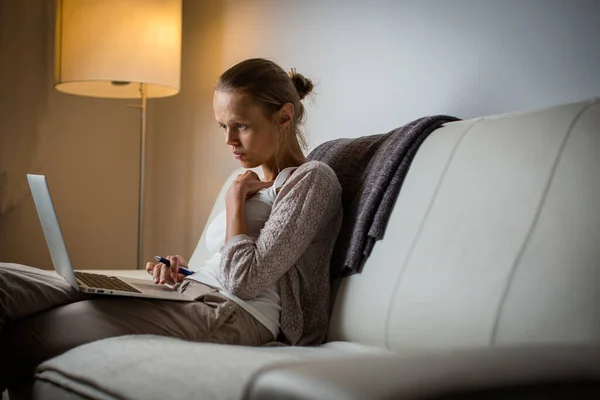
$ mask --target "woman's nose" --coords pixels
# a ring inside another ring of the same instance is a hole
[[[237,136],[234,131],[235,130],[228,129],[226,135],[226,144],[230,145],[238,143],[237,142]]]

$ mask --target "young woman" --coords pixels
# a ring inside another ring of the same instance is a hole
[[[225,195],[226,209],[211,222],[207,231],[207,247],[213,254],[197,273],[185,278],[177,273],[179,265],[186,266],[185,259],[176,255],[167,257],[171,265],[147,263],[146,268],[157,284],[174,283],[178,291],[194,296],[195,302],[184,302],[85,295],[74,290],[63,279],[49,272],[15,264],[0,264],[0,391],[31,377],[36,365],[79,345],[105,338],[130,334],[156,334],[196,341],[257,346],[277,340],[292,345],[317,345],[325,340],[328,322],[330,294],[329,277],[330,259],[341,224],[341,188],[334,172],[326,164],[307,160],[302,151],[304,141],[300,129],[305,113],[301,100],[313,89],[311,82],[293,70],[290,75],[273,62],[262,59],[249,59],[234,66],[221,76],[215,88],[213,104],[215,117],[235,158],[246,168],[262,167],[263,181],[252,170],[239,175]]]

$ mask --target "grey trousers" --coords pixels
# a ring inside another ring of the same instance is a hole
[[[186,302],[93,295],[77,292],[63,279],[55,273],[17,264],[0,263],[0,392],[31,378],[38,364],[80,345],[105,338],[133,334],[151,334],[168,336],[192,341],[257,346],[273,341],[270,331],[239,306],[214,290],[193,280],[186,280],[178,286],[177,290],[194,296],[196,302]]]

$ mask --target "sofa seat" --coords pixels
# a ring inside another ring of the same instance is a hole
[[[392,352],[380,348],[345,342],[330,342],[318,347],[266,347],[260,348],[202,343],[192,343],[188,341],[152,335],[130,335],[102,340],[75,349],[41,364],[36,375],[34,398],[53,399],[190,399],[194,398],[211,399],[227,399],[240,398],[254,375],[261,369],[279,364],[285,365],[291,362],[315,359],[334,359],[361,354],[384,355]]]

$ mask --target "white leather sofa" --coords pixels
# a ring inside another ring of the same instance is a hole
[[[154,336],[129,336],[100,341],[74,349],[39,366],[32,397],[42,399],[194,399],[267,399],[562,398],[583,398],[583,393],[600,398],[600,180],[600,101],[593,100],[536,111],[478,118],[444,125],[427,139],[416,156],[393,211],[384,239],[377,244],[362,273],[340,281],[326,345],[316,348],[252,348],[196,343]],[[192,268],[199,266],[206,255],[202,237],[190,261]],[[212,216],[225,205],[217,200]]]

